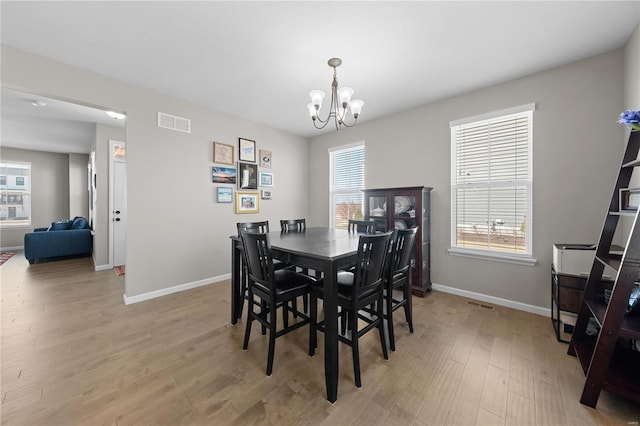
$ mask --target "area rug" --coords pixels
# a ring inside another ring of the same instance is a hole
[[[118,266],[114,267],[114,269],[115,273],[119,276],[124,276],[125,274],[125,267],[123,264],[122,266]]]
[[[15,253],[11,252],[3,252],[1,253],[0,254],[0,266],[2,265],[12,257]]]

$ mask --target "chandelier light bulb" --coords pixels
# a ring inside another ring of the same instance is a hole
[[[346,106],[350,103],[351,97],[353,94],[353,89],[349,87],[343,87],[337,90],[339,100],[341,106],[346,108]]]
[[[312,103],[307,104],[307,106],[310,115],[315,121],[316,117],[316,111],[317,111],[314,104]]]
[[[311,96],[312,104],[317,107],[316,108],[316,109],[320,109],[322,105],[323,100],[325,96],[325,92],[321,90],[312,90],[309,94],[310,98]]]
[[[354,100],[349,104],[351,112],[353,115],[355,119],[357,119],[361,111],[362,107],[364,103],[362,100]]]

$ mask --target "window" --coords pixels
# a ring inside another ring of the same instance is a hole
[[[329,150],[330,158],[330,227],[346,229],[349,219],[363,220],[363,203],[364,199],[362,191],[364,187],[364,161],[365,147],[363,143],[335,148]]]
[[[451,192],[452,205],[451,230],[451,253],[491,258],[500,258],[518,263],[533,264],[531,215],[532,207],[532,118],[535,105],[531,104],[477,117],[451,122],[452,165]]]
[[[0,227],[28,226],[31,224],[30,185],[30,177],[31,163],[3,162],[0,165]]]

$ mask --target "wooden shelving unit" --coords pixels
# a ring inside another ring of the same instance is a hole
[[[640,340],[640,316],[627,315],[627,309],[631,293],[640,273],[640,223],[638,223],[638,212],[620,211],[619,195],[620,189],[628,187],[634,169],[640,166],[638,155],[640,148],[640,132],[631,132],[609,207],[603,226],[590,274],[587,281],[568,353],[577,357],[585,374],[585,383],[580,402],[591,407],[595,407],[601,391],[605,390],[640,402],[640,354],[631,343]],[[633,222],[627,244],[622,255],[611,253],[611,243],[620,217],[626,214],[633,214]],[[602,293],[602,276],[606,264],[617,271],[609,303],[606,302]],[[593,317],[599,329],[595,334],[587,332],[589,324]]]

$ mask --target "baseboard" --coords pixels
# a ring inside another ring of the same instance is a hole
[[[501,298],[490,296],[483,294],[460,289],[456,288],[433,283],[432,288],[433,290],[440,291],[472,299],[486,302],[519,310],[548,317],[551,313],[550,309]]]
[[[11,251],[11,252],[18,251],[23,251],[24,247],[25,246],[16,246],[12,247],[4,247],[0,248],[1,253],[2,252],[6,252]]]
[[[112,266],[108,264],[102,265],[95,265],[95,260],[94,258],[95,271],[101,271],[105,270],[112,269]]]
[[[175,293],[192,289],[230,279],[231,277],[231,273],[192,282],[178,285],[162,289],[133,296],[128,296],[124,293],[123,298],[125,305],[136,303],[164,296]]]

